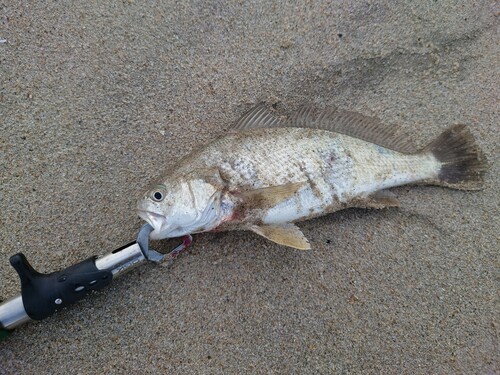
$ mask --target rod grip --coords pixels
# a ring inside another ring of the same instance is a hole
[[[21,289],[22,301],[27,314],[32,319],[37,320],[41,320],[53,314],[53,313],[82,299],[92,291],[101,289],[111,284],[113,277],[112,271],[106,270],[99,270],[96,266],[95,261],[96,257],[92,257],[65,269],[48,274],[37,272],[30,264],[24,254],[20,253],[14,255],[10,258],[10,262],[19,275],[21,282]]]

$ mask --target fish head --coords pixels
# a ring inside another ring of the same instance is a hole
[[[216,226],[220,213],[221,189],[201,178],[192,179],[178,179],[155,185],[138,201],[137,207],[138,215],[154,228],[149,237],[154,240],[183,236],[183,235],[211,230]]]

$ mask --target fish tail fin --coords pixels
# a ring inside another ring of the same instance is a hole
[[[465,125],[455,125],[446,130],[433,141],[424,148],[421,152],[430,152],[441,164],[437,179],[431,182],[434,184],[460,190],[481,190],[484,186],[484,174],[487,168],[487,164],[486,157],[477,145],[473,136]]]

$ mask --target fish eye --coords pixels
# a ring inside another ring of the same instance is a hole
[[[164,196],[162,192],[158,191],[157,191],[152,194],[153,199],[158,202],[163,200]]]

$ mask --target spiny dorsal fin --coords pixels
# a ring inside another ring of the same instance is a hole
[[[395,151],[406,153],[413,153],[417,151],[410,139],[408,135],[403,133],[399,127],[384,125],[378,118],[365,116],[359,113],[332,108],[318,109],[312,106],[304,106],[287,120],[280,123],[279,127],[294,127],[309,128],[325,130],[339,133],[370,142]]]
[[[280,118],[279,118],[267,107],[265,103],[261,103],[251,109],[242,116],[231,128],[231,130],[245,130],[255,128],[271,127],[276,126],[281,122]]]
[[[286,223],[278,225],[259,225],[261,226],[254,225],[250,227],[252,231],[278,244],[301,250],[307,250],[311,249],[309,242],[302,232],[297,226],[291,223]]]
[[[285,200],[295,195],[299,189],[305,186],[306,182],[300,182],[296,183],[290,183],[282,185],[263,188],[242,192],[243,197],[251,201],[252,207],[267,208],[273,207]]]

